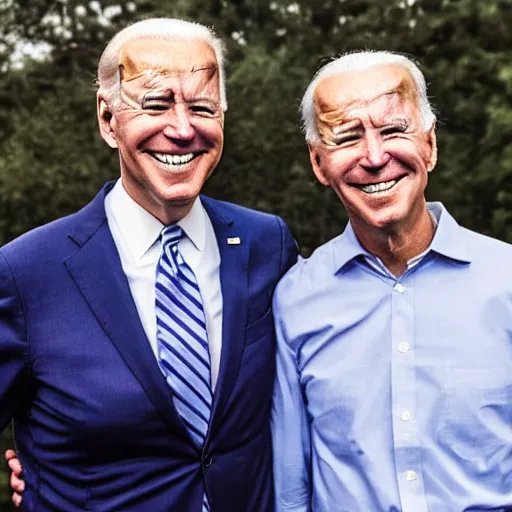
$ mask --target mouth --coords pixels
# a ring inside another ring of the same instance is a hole
[[[404,177],[401,177],[388,181],[364,185],[353,185],[364,192],[368,194],[373,194],[382,192],[386,192],[394,188],[399,181]]]
[[[159,162],[165,165],[170,167],[175,168],[186,165],[202,154],[202,152],[193,152],[185,154],[180,155],[176,154],[163,153],[148,151],[147,153]]]

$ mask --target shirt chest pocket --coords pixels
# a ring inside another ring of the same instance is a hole
[[[442,394],[442,408],[439,426],[437,433],[439,444],[469,472],[484,475],[498,475],[501,467],[510,456],[510,447],[512,443],[512,368],[505,364],[498,364],[484,368],[452,368],[449,373],[447,385]]]

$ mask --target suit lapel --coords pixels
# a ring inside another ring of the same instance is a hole
[[[223,214],[222,203],[201,196],[202,202],[211,220],[216,236],[219,248],[221,261],[220,268],[220,278],[223,303],[222,336],[222,344],[220,366],[216,389],[214,395],[211,430],[215,428],[222,415],[223,408],[232,390],[236,380],[242,357],[245,339],[245,331],[247,316],[248,288],[248,276],[249,238],[241,227],[228,215]],[[241,243],[237,245],[228,245],[228,238],[239,237]]]
[[[69,236],[80,246],[79,250],[65,260],[65,264],[73,279],[99,322],[128,367],[140,383],[149,398],[167,421],[189,441],[190,437],[174,406],[168,385],[165,381],[141,324],[118,253],[107,222],[104,207],[104,198],[108,189],[104,189],[89,205],[77,214],[78,221],[73,231]]]

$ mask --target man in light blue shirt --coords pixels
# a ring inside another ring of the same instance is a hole
[[[435,118],[427,98],[425,79],[416,65],[401,55],[384,52],[364,52],[342,56],[320,69],[302,98],[302,115],[314,173],[320,182],[335,189],[351,220],[342,234],[318,249],[309,259],[299,261],[279,284],[273,301],[278,335],[277,374],[273,410],[273,440],[277,511],[352,512],[471,512],[512,510],[512,246],[461,228],[440,203],[427,204],[424,197],[428,174],[436,164]]]

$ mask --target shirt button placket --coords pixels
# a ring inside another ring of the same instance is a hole
[[[416,377],[414,345],[414,307],[412,282],[405,284],[396,282],[392,288],[391,297],[391,326],[392,330],[391,379],[393,419],[393,433],[395,460],[400,498],[403,512],[428,512],[421,476],[420,451],[417,435],[416,408]]]

